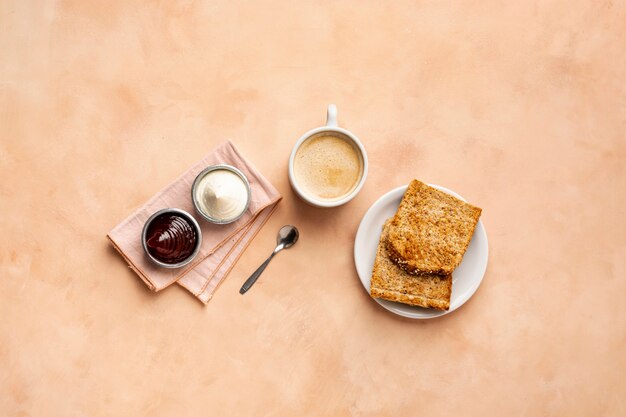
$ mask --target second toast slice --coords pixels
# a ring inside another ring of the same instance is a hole
[[[450,306],[452,279],[451,275],[444,276],[432,274],[412,275],[402,269],[390,259],[387,249],[388,233],[391,219],[387,219],[383,228],[377,252],[370,285],[370,293],[372,297],[384,299],[401,303],[440,310],[448,310]]]

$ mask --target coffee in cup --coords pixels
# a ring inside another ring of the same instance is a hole
[[[357,146],[348,138],[338,132],[323,132],[312,136],[302,143],[296,152],[294,162],[294,171],[295,179],[303,192],[323,201],[335,201],[349,195],[357,186],[363,174],[363,158]]]
[[[367,174],[367,157],[364,147],[356,136],[350,132],[337,126],[335,105],[329,105],[328,110],[328,117],[326,126],[314,129],[304,134],[296,143],[292,151],[289,163],[289,178],[294,191],[304,200],[310,204],[321,207],[334,207],[344,204],[349,201],[359,192],[363,185]]]

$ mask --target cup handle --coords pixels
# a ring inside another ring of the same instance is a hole
[[[336,127],[338,126],[337,121],[337,109],[336,105],[332,104],[330,104],[327,109],[327,119],[326,126],[331,127]]]

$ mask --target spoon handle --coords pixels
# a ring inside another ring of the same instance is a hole
[[[253,272],[251,276],[247,279],[239,291],[241,295],[248,291],[257,280],[270,262],[274,256],[277,252],[275,251],[269,256],[265,262],[259,266],[257,270]]]

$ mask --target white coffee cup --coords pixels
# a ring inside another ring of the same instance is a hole
[[[329,104],[327,112],[327,121],[325,126],[320,127],[310,130],[300,137],[293,147],[289,160],[289,177],[290,183],[293,189],[300,198],[311,205],[319,207],[336,207],[345,204],[354,198],[362,188],[366,179],[368,171],[368,161],[366,151],[358,137],[351,132],[338,126],[337,123],[337,107],[333,104]],[[355,149],[360,153],[362,164],[361,176],[356,186],[347,194],[335,199],[322,199],[307,191],[303,186],[299,184],[294,171],[294,164],[297,152],[304,142],[313,137],[326,133],[330,136],[336,136],[351,141]]]

